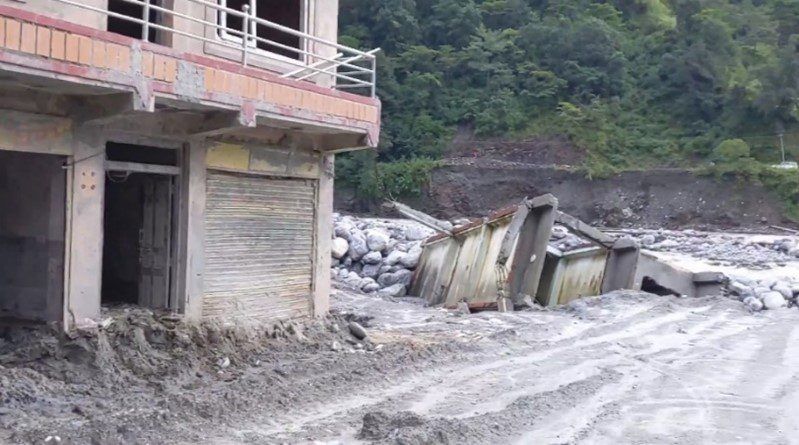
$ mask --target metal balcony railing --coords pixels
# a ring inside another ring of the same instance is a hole
[[[258,17],[255,13],[256,0],[247,0],[241,11],[226,7],[226,0],[213,1],[201,0],[184,0],[212,10],[215,21],[206,20],[205,12],[202,17],[195,17],[160,6],[155,0],[121,0],[127,3],[142,7],[142,17],[135,17],[84,3],[85,0],[54,0],[61,3],[88,10],[142,26],[142,39],[147,40],[151,30],[184,37],[236,50],[240,55],[240,61],[244,66],[252,65],[252,57],[277,59],[281,65],[291,67],[288,71],[281,74],[284,78],[315,82],[320,79],[330,79],[326,82],[336,89],[345,90],[374,97],[376,86],[376,55],[379,49],[364,52]],[[299,42],[298,46],[289,45],[262,36],[264,28],[283,36],[291,36]],[[176,28],[163,24],[175,22],[175,19],[203,25],[201,32],[190,26],[185,29]],[[232,22],[241,22],[241,29],[234,29],[226,24]],[[159,20],[152,20],[153,14],[160,16]],[[296,59],[282,54],[296,54]],[[303,0],[307,12],[308,0]],[[169,16],[173,20],[163,20]],[[208,28],[214,32],[207,33]]]

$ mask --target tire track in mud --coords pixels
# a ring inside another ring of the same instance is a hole
[[[617,357],[607,357],[607,347],[615,342],[652,335],[666,326],[682,322],[691,317],[702,317],[695,322],[697,326],[703,327],[724,322],[724,315],[707,320],[701,315],[710,310],[710,306],[678,308],[670,313],[662,314],[650,307],[645,310],[635,310],[633,315],[622,317],[610,323],[591,327],[579,333],[576,338],[566,337],[544,346],[542,342],[518,341],[512,346],[497,348],[492,358],[483,357],[482,362],[464,368],[460,365],[446,367],[413,377],[399,385],[379,390],[367,400],[362,393],[346,401],[336,402],[336,407],[324,406],[313,414],[299,418],[292,416],[294,430],[301,431],[335,431],[335,426],[343,423],[356,426],[364,412],[385,409],[393,411],[409,410],[428,416],[443,416],[454,419],[467,419],[471,422],[475,417],[496,415],[509,409],[518,400],[538,394],[555,391],[560,387],[595,378],[612,366],[629,367],[628,363],[620,363]],[[272,439],[287,437],[273,429],[262,432]],[[522,325],[518,337],[536,333],[525,331]],[[670,345],[646,351],[653,354],[665,349]],[[557,358],[567,356],[572,363],[567,365]],[[624,383],[625,388],[635,383]],[[428,393],[427,388],[436,388]],[[509,358],[502,355],[513,354]]]
[[[774,421],[790,414],[782,414],[774,410],[774,399],[757,392],[747,393],[748,389],[758,388],[762,381],[748,378],[760,373],[763,368],[774,368],[773,352],[766,358],[762,353],[764,345],[775,334],[784,336],[785,324],[775,330],[756,317],[730,319],[725,325],[702,336],[699,341],[691,343],[689,350],[675,352],[669,357],[659,357],[652,365],[663,371],[664,376],[651,382],[644,391],[629,394],[619,402],[629,405],[614,422],[607,423],[587,436],[589,443],[612,443],[616,441],[649,443],[669,440],[696,443],[765,442],[783,443],[789,436],[774,427]]]

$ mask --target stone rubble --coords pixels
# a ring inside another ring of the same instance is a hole
[[[727,295],[731,298],[740,300],[750,311],[755,312],[763,310],[774,310],[789,307],[799,307],[799,277],[787,278],[777,280],[773,279],[765,280],[755,280],[742,277],[731,277],[726,287]]]
[[[754,240],[750,237],[744,235],[703,232],[692,230],[677,231],[661,230],[628,229],[623,232],[636,238],[644,249],[655,251],[677,252],[708,260],[713,264],[717,265],[743,267],[754,270],[766,270],[771,268],[775,265],[783,265],[788,262],[799,260],[799,240],[787,236],[771,241]]]
[[[399,298],[407,295],[414,271],[418,265],[422,254],[422,241],[435,234],[434,230],[412,221],[369,218],[360,218],[348,215],[333,214],[334,228],[332,247],[332,263],[331,276],[333,280],[348,286],[376,296]]]

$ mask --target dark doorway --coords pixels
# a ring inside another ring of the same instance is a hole
[[[60,321],[63,313],[64,258],[65,242],[66,173],[63,167],[65,158],[60,156],[4,151],[0,150],[0,318],[12,317],[29,320]]]
[[[174,309],[175,302],[170,299],[174,285],[173,263],[176,198],[176,173],[169,174],[164,168],[176,169],[178,162],[178,150],[110,142],[106,146],[106,156],[111,171],[107,172],[105,200],[102,302],[137,304],[145,307]],[[150,172],[159,167],[163,173]]]
[[[174,193],[172,176],[146,173],[108,172],[106,181],[104,233],[102,303],[129,303],[157,309],[170,307],[170,292],[172,276],[172,221]]]

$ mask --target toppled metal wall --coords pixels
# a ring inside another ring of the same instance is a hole
[[[430,305],[443,304],[450,308],[464,301],[474,308],[496,306],[500,293],[512,297],[532,285],[537,287],[538,277],[543,266],[546,244],[541,245],[540,238],[545,233],[548,239],[554,219],[554,212],[557,202],[550,194],[535,200],[526,200],[520,205],[499,210],[483,220],[478,220],[454,230],[451,235],[436,235],[425,243],[423,254],[412,285],[411,292],[425,298]],[[517,219],[517,225],[512,224]]]
[[[632,287],[639,250],[637,243],[627,239],[618,240],[557,209],[557,200],[551,195],[543,195],[530,200],[525,199],[519,206],[503,209],[486,218],[435,236],[427,241],[411,287],[411,293],[426,299],[428,304],[452,307],[464,302],[471,308],[497,307],[501,309],[510,303],[514,305],[535,297],[544,307],[564,304],[576,298]],[[590,247],[564,252],[548,246],[555,222],[586,238]]]
[[[552,249],[548,252],[545,267],[536,297],[539,303],[545,306],[554,306],[567,303],[581,297],[599,295],[604,278],[608,255],[607,250],[599,247],[591,247],[568,252],[559,252]]]

